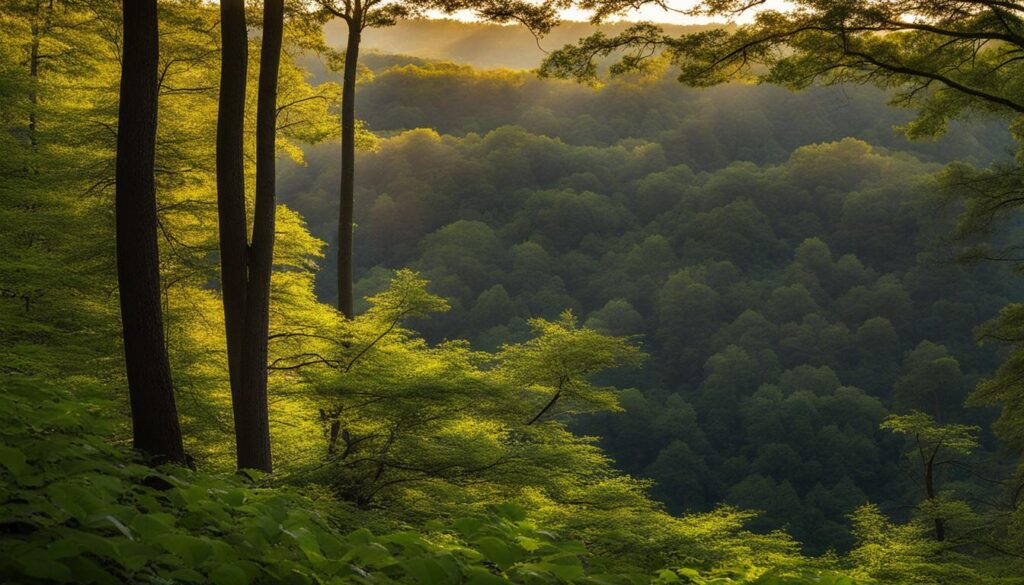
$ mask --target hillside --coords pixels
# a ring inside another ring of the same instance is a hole
[[[761,530],[786,529],[814,553],[853,545],[848,515],[869,500],[895,511],[912,505],[917,487],[901,470],[899,444],[877,427],[888,414],[918,409],[945,420],[987,425],[992,413],[961,406],[971,388],[997,366],[997,352],[977,347],[971,331],[1024,293],[1018,282],[996,266],[969,268],[954,264],[955,251],[943,245],[957,214],[938,187],[941,163],[964,158],[983,164],[1002,157],[1010,139],[995,124],[959,125],[935,143],[909,142],[894,129],[908,115],[885,105],[884,93],[860,88],[818,88],[796,95],[771,87],[731,86],[703,91],[682,88],[667,74],[661,79],[617,81],[597,90],[514,72],[424,61],[403,66],[380,56],[380,67],[360,91],[360,108],[370,128],[382,136],[375,151],[360,154],[356,222],[366,235],[356,244],[357,288],[361,296],[379,290],[393,269],[412,265],[452,304],[451,312],[416,325],[431,340],[467,338],[488,351],[529,335],[528,318],[572,309],[584,323],[611,334],[634,336],[652,356],[641,372],[607,378],[628,391],[622,395],[624,413],[579,418],[572,427],[597,438],[624,471],[656,481],[653,493],[675,513],[710,511],[720,502],[766,511],[753,525]],[[305,166],[286,166],[281,176],[284,200],[310,219],[313,232],[330,243],[336,209],[331,193],[338,180],[337,145],[328,143],[305,150]],[[320,298],[332,302],[334,274],[330,247],[317,284]],[[1005,465],[990,439],[977,464],[996,471]]]

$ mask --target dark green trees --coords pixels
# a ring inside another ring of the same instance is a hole
[[[356,0],[340,2],[336,0],[314,0],[327,16],[341,19],[347,26],[346,48],[344,54],[341,119],[342,139],[340,193],[340,202],[337,235],[338,256],[337,265],[338,308],[350,320],[354,315],[353,280],[353,252],[355,152],[356,142],[355,93],[362,35],[365,29],[391,26],[402,19],[418,16],[432,9],[450,13],[461,10],[473,11],[480,19],[498,23],[519,22],[540,33],[548,32],[557,20],[557,13],[547,1],[536,5],[525,2],[511,2],[504,0],[405,0],[398,2],[384,2],[380,0]]]
[[[915,136],[931,135],[944,131],[949,120],[970,110],[1014,116],[1024,113],[1024,103],[1020,99],[1017,55],[1024,45],[1024,4],[999,0],[958,1],[940,0],[924,4],[894,0],[857,0],[850,2],[824,2],[799,0],[782,9],[765,8],[762,0],[708,0],[694,3],[689,13],[725,20],[745,13],[753,13],[753,22],[730,31],[716,28],[678,37],[667,36],[655,25],[639,25],[614,38],[598,34],[553,54],[544,62],[547,73],[592,79],[596,74],[595,56],[627,51],[617,70],[641,67],[661,47],[681,69],[684,82],[705,87],[738,77],[754,78],[795,88],[806,88],[815,82],[836,83],[845,82],[868,83],[898,90],[894,103],[917,108],[920,117],[907,128]],[[637,6],[612,1],[595,3],[597,21],[627,11]]]

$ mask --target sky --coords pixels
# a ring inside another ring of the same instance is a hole
[[[680,24],[704,24],[710,22],[721,22],[721,19],[694,18],[672,11],[667,11],[655,6],[645,6],[644,8],[632,12],[621,20],[638,21],[647,21]],[[564,18],[568,20],[589,20],[589,13],[575,9],[563,11]],[[691,6],[695,3],[687,0],[669,0],[665,3],[671,8],[684,9]],[[767,0],[763,9],[781,9],[787,6],[787,0]],[[750,20],[753,13],[749,13],[735,20],[739,22],[745,22]]]
[[[617,20],[638,21],[646,21],[677,24],[705,24],[711,22],[721,22],[723,19],[694,18],[671,10],[667,11],[652,5],[631,12],[623,18]],[[587,21],[591,17],[588,12],[574,8],[562,11],[563,19],[574,21]],[[767,0],[760,10],[769,9],[785,9],[789,4],[788,0]],[[690,7],[694,4],[694,0],[667,0],[666,4],[671,8],[682,10]],[[475,19],[470,12],[455,15],[457,19],[471,21]],[[736,22],[742,23],[751,20],[753,11],[736,19]]]

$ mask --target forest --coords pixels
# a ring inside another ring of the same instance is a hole
[[[4,0],[0,13],[0,582],[16,584],[452,584],[1024,585],[1024,290],[1020,211],[1024,190],[1024,4],[1000,0],[700,0],[669,2],[645,0]]]

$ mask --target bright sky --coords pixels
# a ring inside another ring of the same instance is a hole
[[[721,22],[721,18],[716,19],[694,18],[676,12],[664,10],[652,5],[630,13],[622,20],[662,22],[677,24],[702,24],[710,22]],[[567,20],[588,20],[590,15],[577,9],[571,9],[562,13]],[[785,8],[788,4],[787,0],[767,0],[764,6],[757,10]],[[684,0],[669,0],[665,3],[671,8],[684,9],[691,7],[695,2]],[[753,11],[736,20],[739,22],[750,21]]]
[[[667,11],[652,5],[629,13],[621,20],[634,21],[646,21],[679,24],[702,24],[710,22],[721,22],[721,18],[716,19],[694,18],[669,10]],[[573,8],[562,12],[564,20],[581,21],[587,21],[591,17],[588,12]],[[783,9],[790,5],[788,0],[768,0],[757,10],[772,9]],[[690,7],[695,3],[691,0],[667,0],[667,5],[671,8],[683,10]],[[472,13],[455,14],[455,18],[462,20],[474,20]],[[753,10],[735,21],[743,23],[752,19]]]

